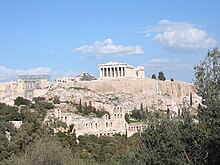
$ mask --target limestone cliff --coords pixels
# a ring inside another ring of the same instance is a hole
[[[90,89],[94,91],[104,93],[108,92],[121,93],[132,93],[134,94],[146,92],[148,93],[164,95],[168,95],[172,97],[178,97],[185,96],[190,93],[190,92],[195,93],[195,88],[193,84],[180,81],[168,81],[170,80],[164,81],[149,79],[119,79],[117,80],[100,80],[88,82],[76,82],[74,85]]]
[[[50,89],[47,94],[48,98],[57,95],[64,101],[67,100],[74,102],[79,102],[80,98],[84,102],[92,101],[93,106],[97,107],[109,105],[117,105],[122,106],[129,111],[136,107],[139,108],[141,104],[155,110],[165,110],[168,108],[174,112],[177,113],[179,107],[182,106],[183,100],[190,102],[189,101],[191,92],[193,100],[193,106],[197,106],[197,105],[201,100],[201,98],[197,96],[195,88],[193,84],[179,81],[163,81],[148,79],[142,79],[144,80],[136,79],[119,79],[117,80],[99,80],[87,82],[78,82],[63,84],[54,84]]]

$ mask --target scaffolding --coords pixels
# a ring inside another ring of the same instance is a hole
[[[18,74],[18,78],[21,80],[27,81],[31,81],[44,80],[48,80],[49,82],[50,76],[49,74],[20,74],[19,76]]]

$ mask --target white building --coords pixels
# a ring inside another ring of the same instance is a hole
[[[106,79],[123,78],[139,78],[143,79],[145,78],[144,67],[139,67],[141,66],[136,67],[129,65],[125,63],[113,62],[109,62],[105,64],[101,64],[99,65],[100,75],[100,79]]]
[[[69,77],[65,76],[67,77],[59,77],[56,79],[56,83],[60,83],[58,84],[63,83],[71,83],[76,81],[75,78],[76,77]]]

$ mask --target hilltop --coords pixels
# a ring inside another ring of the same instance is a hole
[[[107,107],[108,105],[117,106],[121,106],[129,112],[135,108],[139,108],[140,104],[151,109],[164,110],[168,108],[177,114],[178,109],[182,106],[183,101],[187,101],[190,102],[190,94],[192,97],[192,103],[195,108],[201,100],[196,93],[195,88],[193,84],[180,81],[164,81],[149,79],[117,79],[115,80],[104,80],[84,81],[80,81],[68,83],[58,84],[51,84],[51,85],[46,94],[46,97],[58,96],[61,101],[70,101],[78,104],[80,99],[84,102],[91,102],[94,107]]]

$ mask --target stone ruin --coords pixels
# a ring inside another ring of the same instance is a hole
[[[52,110],[47,114],[46,121],[47,121],[52,118],[52,119],[56,119],[65,123],[69,126],[72,125],[77,137],[80,135],[89,135],[93,134],[99,137],[100,136],[111,136],[114,134],[118,134],[130,136],[146,128],[146,124],[145,124],[141,122],[128,124],[125,120],[125,116],[126,112],[121,106],[116,106],[108,109],[109,114],[104,114],[101,118],[93,117],[85,117],[72,112],[63,112],[60,108],[56,108]],[[55,128],[55,132],[58,131]]]

